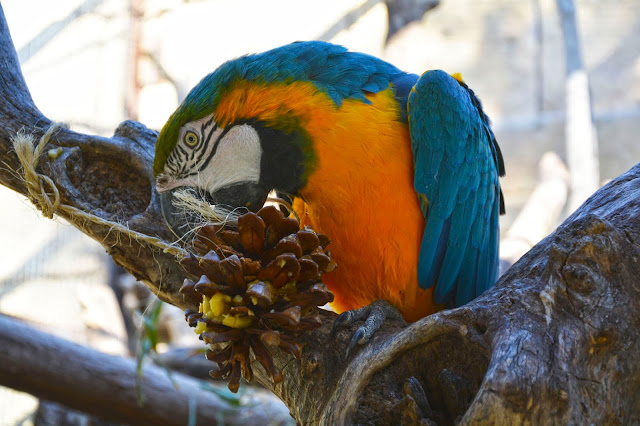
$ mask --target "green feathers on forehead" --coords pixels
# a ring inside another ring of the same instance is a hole
[[[165,162],[177,144],[180,128],[189,122],[203,118],[215,111],[221,97],[233,82],[242,79],[266,84],[299,81],[310,81],[321,91],[326,93],[337,106],[341,106],[344,99],[358,99],[369,104],[365,93],[376,93],[386,89],[391,85],[413,84],[418,77],[403,72],[387,62],[365,54],[349,52],[343,47],[319,41],[293,43],[263,53],[245,56],[225,63],[212,73],[203,78],[199,84],[193,88],[179,107],[170,117],[158,136],[153,170],[155,177],[163,171]]]

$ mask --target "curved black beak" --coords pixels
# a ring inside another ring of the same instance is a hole
[[[165,222],[178,238],[182,237],[191,229],[193,224],[197,219],[195,215],[188,216],[185,211],[173,205],[175,192],[186,189],[185,187],[180,187],[159,193],[160,205]]]
[[[210,204],[218,206],[222,206],[230,210],[238,208],[245,208],[250,211],[257,212],[264,204],[271,189],[259,183],[247,182],[241,182],[221,188],[212,194],[186,187],[180,187],[159,193],[160,204],[165,221],[173,232],[180,238],[196,227],[200,222],[201,218],[194,212],[174,206],[174,194],[179,191],[192,189],[193,194],[203,199]]]

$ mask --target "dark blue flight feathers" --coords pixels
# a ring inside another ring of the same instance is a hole
[[[495,283],[498,274],[499,214],[504,208],[498,178],[505,173],[501,153],[490,128],[489,120],[483,112],[479,101],[468,87],[442,71],[429,71],[420,78],[409,98],[408,104],[410,129],[415,165],[414,186],[417,192],[426,196],[427,201],[421,204],[427,221],[420,252],[418,274],[420,286],[425,289],[436,285],[434,295],[435,302],[457,307],[473,299]]]

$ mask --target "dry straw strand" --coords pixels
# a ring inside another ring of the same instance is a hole
[[[202,227],[208,225],[213,225],[237,227],[239,217],[250,211],[244,207],[231,208],[225,205],[211,205],[201,197],[197,197],[193,189],[187,189],[176,191],[173,195],[174,200],[173,205],[183,212],[191,214],[190,225],[191,229],[186,234],[192,236]],[[267,198],[267,205],[269,203],[286,207],[291,216],[300,223],[300,219],[290,203],[281,198],[271,196]]]
[[[40,139],[38,144],[34,147],[34,136],[22,129],[11,138],[14,150],[22,166],[22,177],[26,184],[30,200],[40,209],[45,217],[52,219],[55,213],[63,212],[70,216],[81,218],[89,222],[107,227],[112,231],[116,231],[138,241],[142,241],[180,258],[186,256],[186,251],[177,245],[170,244],[159,238],[150,236],[130,229],[125,225],[121,223],[107,220],[93,214],[62,203],[59,191],[51,178],[38,172],[36,168],[43,153],[51,137],[65,125],[61,123],[53,123]]]

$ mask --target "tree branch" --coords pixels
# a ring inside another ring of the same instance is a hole
[[[566,95],[566,118],[565,128],[567,156],[571,182],[571,192],[568,203],[569,211],[575,210],[592,193],[599,187],[599,166],[597,132],[593,122],[593,117],[588,76],[582,60],[575,6],[573,0],[556,0],[564,38],[566,69],[565,91]]]
[[[138,406],[136,387],[136,361],[102,353],[45,333],[14,319],[0,314],[0,384],[47,399],[110,421],[130,424],[183,425],[188,424],[190,407],[194,407],[194,419],[199,424],[217,424],[222,419],[225,424],[246,424],[261,425],[273,423],[286,424],[290,418],[288,411],[280,404],[274,404],[274,398],[259,389],[252,390],[248,403],[240,406],[225,401],[214,393],[204,389],[198,381],[174,372],[170,378],[164,369],[153,366],[145,366],[141,383],[143,406]]]
[[[557,224],[566,203],[569,183],[569,171],[557,154],[549,151],[542,156],[538,165],[539,173],[538,183],[509,229],[501,240],[500,247],[501,268],[505,270],[518,260],[538,242],[550,233]]]

